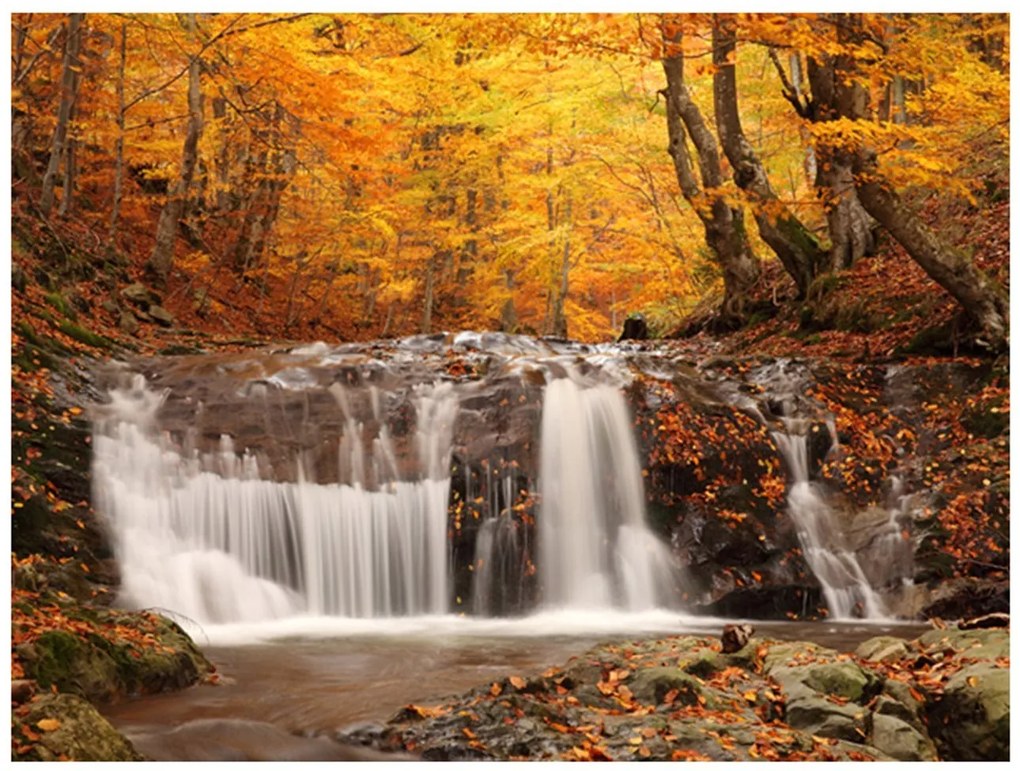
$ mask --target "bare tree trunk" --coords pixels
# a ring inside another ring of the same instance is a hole
[[[738,326],[746,320],[746,306],[750,291],[760,277],[760,265],[748,242],[740,209],[729,206],[718,191],[723,182],[720,158],[716,142],[684,84],[681,44],[682,33],[678,22],[664,19],[662,30],[664,53],[662,61],[667,83],[666,100],[669,149],[682,193],[698,215],[704,225],[706,241],[716,256],[723,274],[724,296],[719,316],[722,325],[730,327]],[[703,191],[695,177],[686,141],[688,133],[697,153]]]
[[[736,46],[736,25],[734,16],[715,14],[713,18],[713,63],[715,67],[713,86],[716,125],[722,147],[732,167],[736,184],[749,193],[760,236],[776,254],[797,286],[798,294],[803,297],[823,256],[822,250],[814,236],[780,200],[771,186],[763,166],[745,135],[739,118],[735,60]]]
[[[875,247],[874,222],[862,205],[854,185],[852,154],[842,149],[819,147],[815,150],[817,155],[815,185],[825,207],[827,223],[831,244],[827,264],[820,266],[819,272],[830,272],[850,267],[856,260],[873,252]],[[836,58],[827,55],[818,59],[809,57],[807,70],[812,96],[809,118],[816,122],[835,120],[841,114],[839,89],[836,80]]]
[[[112,249],[117,234],[123,196],[124,156],[125,114],[125,81],[126,59],[127,24],[123,23],[121,27],[118,76],[116,90],[118,102],[118,111],[117,118],[118,136],[115,148],[115,167],[113,200],[109,233],[110,246]]]
[[[423,333],[427,334],[431,332],[433,305],[434,301],[435,265],[434,267],[435,256],[428,259],[426,266],[425,287],[425,294],[423,304],[423,312],[421,328]]]
[[[157,227],[155,247],[146,266],[163,282],[172,268],[174,245],[186,198],[194,175],[198,153],[198,145],[203,128],[202,99],[200,84],[201,62],[197,54],[190,59],[188,95],[189,121],[182,154],[181,173],[162,210]],[[194,42],[197,29],[195,14],[189,12],[184,20],[190,37]]]
[[[511,269],[504,270],[504,277],[505,285],[510,294],[505,301],[501,309],[500,320],[500,327],[502,331],[512,333],[516,331],[518,326],[518,320],[513,295],[515,285],[514,274]]]
[[[68,138],[65,147],[65,156],[62,188],[63,192],[58,212],[61,217],[65,217],[70,213],[72,204],[75,175],[76,153],[76,141],[72,138]]]
[[[569,232],[565,235],[561,255],[559,275],[559,285],[554,297],[551,316],[552,320],[551,327],[551,332],[553,336],[566,339],[568,335],[568,328],[565,313],[565,305],[569,292],[569,280],[571,253],[571,242]],[[567,192],[564,208],[563,222],[570,224],[572,214],[572,199]]]
[[[877,220],[924,270],[933,279],[955,298],[980,329],[979,343],[994,351],[1004,350],[1008,345],[1008,327],[1009,311],[1008,296],[999,284],[974,265],[969,257],[937,237],[888,185],[879,172],[876,153],[871,147],[860,146],[853,156],[853,171],[859,198],[869,214]],[[853,120],[867,119],[868,110],[867,93],[855,82],[856,64],[850,55],[839,57],[835,68],[836,100],[841,116]],[[840,43],[860,46],[863,41],[861,14],[842,14],[836,24]]]
[[[43,180],[40,202],[40,208],[43,214],[49,214],[54,202],[56,181],[61,162],[66,160],[67,133],[78,81],[76,68],[80,68],[79,55],[81,35],[80,30],[85,13],[73,13],[68,16],[67,37],[65,43],[61,80],[61,96],[58,108],[57,121],[52,140],[49,161]]]

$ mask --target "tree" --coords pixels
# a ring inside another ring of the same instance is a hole
[[[664,16],[661,22],[663,49],[662,64],[667,80],[666,97],[669,150],[683,194],[703,223],[706,241],[718,260],[723,274],[724,296],[719,313],[720,324],[726,327],[740,326],[746,319],[746,309],[750,291],[760,277],[760,265],[750,246],[743,221],[743,212],[739,207],[729,204],[722,193],[723,175],[717,144],[684,83],[684,57],[682,49],[682,29],[678,18]],[[696,150],[701,179],[700,185],[695,175],[687,145],[688,134]]]
[[[736,18],[732,15],[714,14],[712,18],[712,55],[714,67],[713,88],[716,126],[721,145],[733,170],[734,182],[749,194],[753,212],[761,237],[775,253],[797,286],[798,294],[803,298],[824,257],[824,252],[814,236],[776,195],[761,162],[745,135],[740,120],[735,62],[736,50]]]
[[[79,78],[78,73],[82,67],[79,58],[81,39],[81,27],[85,14],[79,13],[68,14],[68,23],[64,50],[59,104],[56,125],[53,133],[48,164],[43,180],[40,198],[40,208],[44,214],[48,214],[53,206],[58,172],[62,163],[65,171],[62,211],[65,214],[70,205],[71,183],[73,176],[73,158],[68,137],[68,130],[78,90]]]
[[[869,214],[883,226],[927,273],[956,299],[978,327],[980,343],[994,350],[1002,350],[1008,343],[1008,298],[1000,286],[982,271],[963,253],[941,239],[921,221],[883,176],[879,168],[877,151],[867,141],[859,140],[852,145],[854,183],[861,202]],[[862,123],[870,118],[868,94],[860,82],[856,57],[881,54],[881,41],[873,34],[866,33],[862,16],[858,14],[842,14],[832,18],[841,52],[834,64],[834,94],[841,118]]]
[[[817,272],[830,272],[851,267],[857,259],[873,252],[875,247],[874,222],[864,209],[857,195],[852,172],[852,158],[843,148],[819,144],[814,148],[815,188],[825,208],[830,244],[826,260],[817,264]],[[814,123],[819,123],[836,120],[840,114],[836,92],[836,57],[829,52],[821,50],[810,55],[807,60],[807,78],[810,88],[810,98],[805,98],[798,86],[789,79],[773,48],[769,53],[784,85],[783,95],[793,106],[799,116]],[[795,55],[792,60],[799,67],[799,56]]]
[[[189,117],[182,154],[179,178],[170,192],[168,199],[162,210],[156,230],[155,246],[147,264],[150,270],[161,280],[165,281],[173,264],[174,248],[178,228],[198,160],[198,147],[203,125],[203,104],[200,79],[201,69],[201,57],[196,53],[190,57],[188,68],[188,109]],[[197,36],[197,21],[194,13],[185,14],[183,24],[188,33],[190,42],[194,43]]]

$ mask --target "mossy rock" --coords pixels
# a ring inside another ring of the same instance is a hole
[[[124,696],[179,689],[194,683],[213,668],[180,627],[165,618],[151,614],[134,614],[96,609],[92,612],[68,608],[63,611],[82,625],[119,626],[122,636],[112,641],[97,633],[74,634],[59,630],[46,632],[32,642],[21,645],[17,651],[28,677],[37,680],[44,689],[54,685],[62,692],[74,693],[96,701],[111,701]],[[130,629],[138,630],[135,640],[127,638]]]
[[[821,694],[829,696],[834,696],[854,702],[861,702],[875,692],[879,684],[874,675],[854,663],[845,661],[838,661],[808,666],[804,681],[806,685]]]
[[[65,321],[60,323],[59,327],[60,331],[80,342],[89,346],[106,350],[112,349],[115,346],[111,340],[101,335],[97,334],[69,321]]]
[[[1004,399],[995,399],[991,403],[975,405],[965,410],[961,418],[961,423],[971,433],[977,436],[990,439],[1002,435],[1009,427],[1009,410],[1007,406],[1004,410]]]
[[[889,636],[878,636],[862,642],[855,651],[855,655],[867,661],[880,662],[900,659],[908,655],[909,651],[905,642],[900,638]]]
[[[882,714],[875,714],[872,719],[872,727],[869,744],[892,758],[902,761],[932,761],[938,759],[936,749],[930,737],[910,724],[890,715]]]
[[[60,292],[50,292],[45,295],[46,302],[57,310],[64,316],[72,321],[76,321],[78,316],[77,312],[66,298]]]
[[[980,662],[959,671],[947,681],[942,698],[928,711],[928,723],[931,734],[939,748],[941,757],[946,760],[966,761],[975,760],[1009,760],[1009,712],[1010,670],[1006,667],[999,667],[991,662]]]
[[[639,703],[648,705],[665,703],[667,694],[676,691],[673,703],[685,706],[694,706],[708,697],[704,684],[697,678],[675,667],[650,667],[637,670],[625,683]]]
[[[43,633],[31,644],[20,646],[18,651],[25,667],[26,674],[37,681],[45,689],[55,685],[61,692],[77,694],[91,699],[110,700],[117,692],[117,666],[108,653],[90,644],[77,635],[60,630]]]
[[[12,759],[42,761],[70,760],[75,761],[140,761],[146,759],[87,701],[73,694],[44,694],[23,707],[15,710],[12,715]],[[18,752],[21,747],[27,751]]]
[[[991,660],[1010,656],[1009,630],[999,628],[963,630],[953,627],[944,629],[934,629],[921,636],[918,641],[928,654],[953,651],[957,657],[981,660]]]

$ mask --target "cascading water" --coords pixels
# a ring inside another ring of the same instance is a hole
[[[596,608],[610,606],[638,610],[664,605],[669,594],[670,558],[667,548],[646,529],[641,468],[627,406],[618,388],[608,385],[580,386],[569,378],[561,378],[547,385],[542,413],[539,533],[539,564],[545,601],[552,606],[577,605]]]
[[[789,465],[792,483],[789,488],[787,500],[788,509],[795,522],[805,558],[820,584],[832,618],[841,619],[862,616],[869,618],[882,618],[888,614],[881,599],[873,589],[855,553],[845,546],[841,524],[819,487],[810,480],[807,434],[794,432],[786,433],[774,432],[773,438]]]
[[[163,607],[195,620],[214,623],[271,619],[302,613],[364,617],[445,613],[449,591],[445,544],[451,432],[458,404],[449,384],[423,390],[417,395],[419,461],[425,472],[416,480],[396,479],[393,449],[384,431],[373,443],[372,463],[367,463],[360,441],[343,441],[360,433],[349,414],[340,453],[341,474],[349,474],[351,483],[279,482],[260,478],[256,458],[236,455],[229,439],[224,439],[219,454],[187,458],[161,440],[153,424],[158,403],[139,377],[131,389],[112,391],[114,409],[99,425],[95,442],[94,475],[98,502],[114,526],[121,563],[123,600],[130,604]],[[377,487],[366,487],[366,469],[370,466]]]
[[[122,575],[122,603],[162,608],[202,623],[261,621],[303,615],[371,618],[444,614],[463,609],[503,615],[533,608],[535,599],[548,606],[642,610],[669,605],[672,587],[669,549],[645,528],[641,470],[627,406],[619,389],[591,366],[581,379],[570,365],[529,355],[527,375],[509,365],[505,373],[488,361],[492,378],[525,402],[530,388],[539,394],[542,428],[514,425],[518,443],[538,458],[523,483],[488,466],[489,506],[470,532],[474,574],[467,603],[455,594],[453,542],[462,543],[451,519],[451,469],[471,455],[455,426],[487,415],[476,381],[435,381],[435,368],[410,369],[406,359],[389,369],[363,355],[312,346],[282,356],[224,358],[178,365],[168,376],[160,367],[110,390],[110,403],[97,409],[94,446],[95,499],[113,527]],[[541,501],[532,521],[515,512],[528,497]],[[538,590],[527,589],[537,539]],[[482,423],[470,430],[505,431]]]

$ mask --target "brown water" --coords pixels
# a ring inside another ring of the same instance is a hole
[[[367,750],[344,747],[329,739],[338,730],[370,722],[383,722],[408,703],[425,704],[511,674],[536,674],[606,640],[642,637],[638,634],[616,635],[603,633],[598,635],[485,637],[447,634],[388,635],[288,641],[206,648],[205,653],[216,665],[224,684],[189,688],[180,692],[136,699],[104,708],[104,713],[146,756],[158,760],[291,760],[380,759]],[[762,623],[757,624],[758,635],[782,639],[812,640],[839,650],[853,650],[861,641],[884,633],[911,639],[926,629],[922,626],[839,623]],[[720,626],[698,630],[698,634],[718,634]]]

